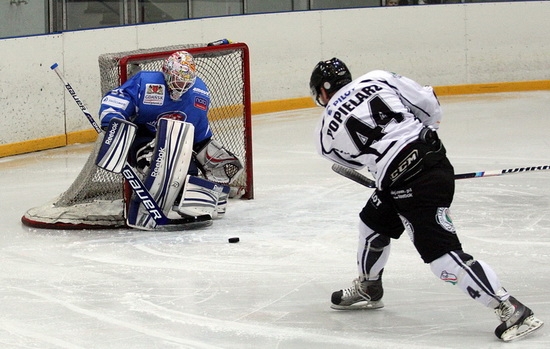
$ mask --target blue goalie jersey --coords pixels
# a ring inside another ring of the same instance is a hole
[[[207,86],[198,76],[193,87],[181,96],[179,100],[172,101],[162,72],[150,71],[140,71],[118,88],[107,93],[102,100],[99,112],[102,127],[107,127],[111,119],[116,117],[130,121],[137,125],[140,133],[150,133],[151,138],[155,136],[157,129],[157,122],[160,118],[166,117],[194,124],[194,143],[198,143],[212,136],[207,116],[210,103],[210,96]]]

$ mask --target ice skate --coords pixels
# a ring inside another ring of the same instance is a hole
[[[381,299],[383,295],[382,280],[360,282],[359,279],[354,279],[351,287],[334,292],[331,298],[331,308],[339,310],[349,310],[372,309],[382,308],[384,305]]]
[[[511,295],[508,300],[501,303],[495,310],[496,315],[502,323],[495,329],[495,335],[500,339],[506,342],[520,338],[542,327],[544,323],[540,320],[536,318],[531,310],[513,297]]]

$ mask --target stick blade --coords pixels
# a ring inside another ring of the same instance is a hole
[[[375,182],[371,179],[356,171],[355,170],[336,163],[332,164],[332,170],[337,173],[368,188],[376,188]]]

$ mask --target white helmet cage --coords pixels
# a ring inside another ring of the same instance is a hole
[[[181,96],[193,86],[195,82],[197,74],[196,64],[195,63],[192,55],[185,51],[178,51],[169,56],[165,61],[162,67],[162,71],[170,93],[171,100],[179,100]]]

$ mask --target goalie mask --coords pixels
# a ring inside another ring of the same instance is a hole
[[[325,89],[329,96],[331,95],[345,85],[352,81],[352,76],[346,65],[342,61],[337,58],[333,58],[325,61],[321,61],[315,66],[310,79],[310,89],[311,95],[316,104],[320,106],[327,106],[320,100],[321,92],[321,87]]]
[[[162,71],[169,90],[170,96],[172,100],[179,100],[181,96],[193,86],[195,82],[197,74],[196,66],[192,55],[185,51],[181,51],[174,53],[166,59],[162,67]]]

